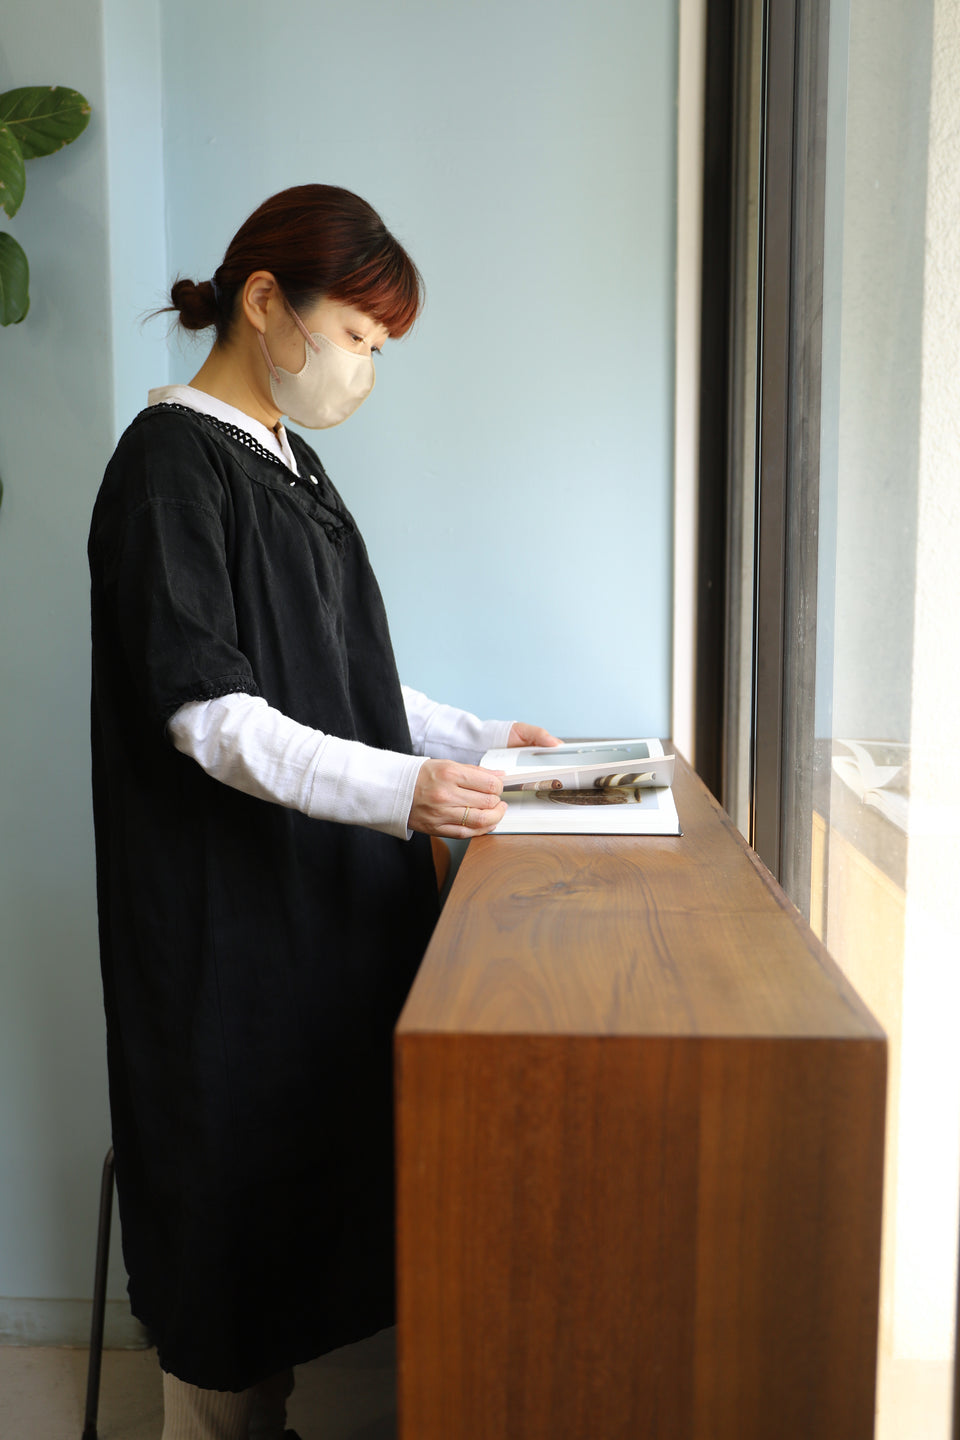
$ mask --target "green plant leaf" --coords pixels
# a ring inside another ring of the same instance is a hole
[[[24,162],[19,143],[7,125],[0,125],[0,205],[11,218],[18,209],[23,198],[25,186],[25,171]]]
[[[6,125],[19,141],[24,160],[49,155],[75,140],[89,122],[90,104],[79,92],[64,87],[32,86],[14,89],[0,95],[0,125]]]
[[[4,326],[22,321],[29,310],[29,268],[26,254],[12,235],[0,231],[0,325]]]

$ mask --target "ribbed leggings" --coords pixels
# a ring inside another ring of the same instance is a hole
[[[294,1386],[294,1373],[290,1370],[271,1377],[257,1385],[237,1393],[200,1389],[163,1371],[164,1425],[161,1440],[282,1440],[286,1421],[286,1401]]]

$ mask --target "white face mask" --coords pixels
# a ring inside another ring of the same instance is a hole
[[[329,428],[342,422],[352,414],[369,394],[375,384],[375,371],[372,356],[353,353],[337,345],[321,333],[310,333],[296,313],[290,310],[305,339],[305,364],[299,372],[291,372],[274,366],[262,335],[258,331],[258,339],[270,373],[271,392],[277,408],[291,420],[308,428]]]

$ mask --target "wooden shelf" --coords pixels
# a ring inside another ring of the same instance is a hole
[[[886,1051],[883,1032],[786,897],[693,773],[679,760],[675,790],[683,837],[488,837],[471,844],[398,1026],[396,1038],[398,1179],[400,1440],[814,1440],[858,1440],[873,1435]]]

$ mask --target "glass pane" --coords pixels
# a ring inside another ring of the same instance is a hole
[[[734,88],[736,99],[733,193],[733,258],[731,317],[730,510],[727,529],[729,539],[726,632],[727,654],[726,694],[727,702],[724,750],[724,804],[745,838],[751,837],[751,725],[753,690],[753,604],[759,326],[760,177],[763,98],[764,6],[752,0],[735,5]]]
[[[957,350],[960,255],[955,175],[958,168],[960,36],[956,7],[937,0],[831,0],[822,325],[822,363],[813,814],[806,818],[813,854],[809,895],[794,897],[889,1034],[890,1054],[877,1436],[882,1440],[948,1440],[951,1430],[960,1158],[960,1043],[953,1031],[960,997],[960,764],[960,659],[957,641],[960,485],[957,474],[960,367]]]

